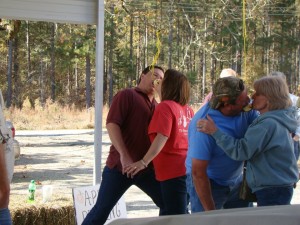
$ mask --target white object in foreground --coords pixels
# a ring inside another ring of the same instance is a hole
[[[300,205],[286,205],[284,206],[273,206],[263,207],[243,208],[216,210],[205,212],[191,214],[185,215],[167,216],[155,217],[141,218],[131,219],[122,219],[116,220],[108,225],[182,225],[186,224],[191,225],[255,225],[299,225],[300,217]]]
[[[42,191],[43,203],[50,202],[52,198],[53,190],[53,186],[51,185],[45,185],[42,187]]]
[[[99,185],[74,188],[73,189],[73,198],[77,225],[81,225],[84,219],[88,213],[92,208],[96,202],[98,196],[99,186],[101,185],[97,184]],[[123,195],[121,198],[114,207],[111,212],[105,224],[107,224],[117,219],[123,218],[127,218],[127,213],[125,201]]]

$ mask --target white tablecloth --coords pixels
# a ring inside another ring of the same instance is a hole
[[[109,225],[300,225],[300,205],[291,205],[287,206],[276,206],[264,207],[242,208],[236,209],[216,210],[207,212],[197,213],[189,215],[163,216],[159,217],[138,218],[132,219],[119,219],[111,222]]]

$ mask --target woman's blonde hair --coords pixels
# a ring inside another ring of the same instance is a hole
[[[269,103],[269,110],[272,110],[285,109],[293,105],[292,104],[289,94],[289,90],[287,85],[284,79],[280,77],[276,76],[264,76],[254,82],[254,88],[256,92],[257,95],[263,95],[268,99]]]

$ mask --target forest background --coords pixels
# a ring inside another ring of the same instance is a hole
[[[299,95],[300,67],[300,0],[205,0],[131,0],[111,0],[105,2],[105,31],[103,104],[106,112],[112,100],[113,95],[121,89],[135,86],[143,68],[154,63],[166,68],[175,68],[185,73],[192,85],[191,105],[195,105],[196,109],[217,78],[223,68],[234,68],[250,88],[254,80],[275,70],[281,71],[286,74],[291,93]],[[91,25],[77,25],[41,22],[10,20],[1,17],[0,26],[0,85],[6,104],[6,115],[15,125],[17,129],[45,129],[92,128],[94,119],[95,79],[95,53],[96,27]]]

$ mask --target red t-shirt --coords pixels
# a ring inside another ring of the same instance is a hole
[[[181,176],[186,175],[185,161],[187,153],[188,145],[188,140],[187,136],[188,130],[188,126],[194,114],[193,110],[187,105],[182,106],[174,101],[165,100],[158,104],[155,110],[149,126],[148,133],[152,143],[158,132],[168,137],[168,139],[165,145],[159,154],[154,158],[153,162],[155,170],[156,178],[157,180],[162,181]]]
[[[115,95],[107,117],[106,123],[114,123],[120,126],[122,134],[123,139],[129,153],[132,158],[133,162],[138,161],[143,158],[150,146],[150,141],[147,132],[150,120],[153,114],[154,109],[157,103],[154,99],[152,103],[146,94],[142,92],[139,88],[132,89],[126,89],[119,92]],[[117,168],[121,171],[122,168],[120,160],[120,156],[118,152],[113,145],[111,145],[109,154],[107,159],[106,164],[109,168]]]

